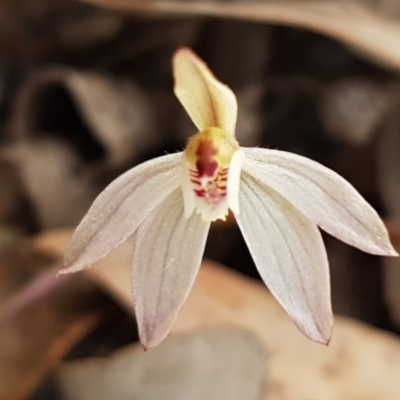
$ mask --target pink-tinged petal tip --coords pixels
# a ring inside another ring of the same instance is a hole
[[[171,328],[175,322],[175,318],[171,318],[171,316],[165,316],[165,318],[160,318],[157,320],[153,321],[153,323],[149,324],[146,323],[139,325],[139,337],[141,345],[145,351],[157,346],[167,337]]]
[[[328,344],[331,337],[333,326],[333,317],[331,305],[329,272],[328,261],[324,244],[317,226],[294,207],[281,195],[248,174],[243,172],[240,197],[241,213],[235,215],[237,221],[258,270],[263,280],[273,295],[286,311],[300,331],[309,338],[319,343]]]
[[[392,245],[386,228],[378,214],[363,198],[350,183],[333,171],[316,162],[301,156],[282,151],[257,148],[245,148],[246,159],[245,171],[259,181],[275,190],[288,200],[291,204],[322,229],[342,241],[371,254],[389,256],[399,256]]]
[[[161,203],[146,219],[135,234],[135,246],[132,265],[132,289],[136,318],[141,342],[144,348],[154,347],[165,339],[173,325],[192,288],[200,266],[210,225],[210,223],[202,220],[201,216],[195,213],[189,219],[185,219],[182,193],[179,187]]]
[[[66,250],[64,260],[64,265],[59,273],[66,273],[77,272],[89,267],[112,251],[130,237],[136,230],[151,211],[169,194],[179,186],[181,152],[156,158],[139,165],[124,173],[110,184],[96,199],[74,233]]]

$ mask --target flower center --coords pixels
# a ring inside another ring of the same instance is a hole
[[[231,161],[234,154],[239,148],[237,141],[230,135],[221,129],[216,127],[210,127],[196,134],[190,138],[184,153],[183,168],[183,178],[184,182],[183,187],[185,203],[185,214],[188,215],[195,209],[202,214],[204,220],[211,221],[218,219],[225,219],[229,209],[227,197],[228,177]]]

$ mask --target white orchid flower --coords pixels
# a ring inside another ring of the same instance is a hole
[[[126,172],[109,185],[98,197],[76,230],[66,253],[63,273],[80,271],[101,259],[132,235],[135,239],[132,267],[132,289],[140,340],[145,348],[155,346],[167,336],[191,290],[200,266],[211,222],[220,219],[224,220],[230,209],[233,212],[261,276],[267,286],[301,331],[311,339],[327,344],[330,340],[333,323],[330,295],[330,284],[327,255],[318,227],[345,242],[369,253],[381,255],[397,255],[390,242],[385,226],[377,214],[351,185],[336,173],[317,163],[301,156],[281,151],[259,148],[241,148],[235,138],[237,104],[235,96],[229,88],[218,81],[201,59],[189,49],[183,48],[176,52],[173,58],[175,93],[200,132],[190,138],[184,151],[150,160]]]

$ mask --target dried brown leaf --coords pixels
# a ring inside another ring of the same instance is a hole
[[[21,266],[17,267],[2,257],[2,270],[7,280],[3,281],[0,290],[3,297],[0,306],[0,399],[14,400],[25,399],[32,393],[40,382],[60,361],[69,350],[103,321],[108,311],[107,307],[98,307],[100,303],[95,301],[103,298],[96,287],[89,282],[74,276],[72,280],[68,277],[56,278],[56,270],[50,270],[38,275],[29,282],[32,276],[31,266]],[[8,269],[15,268],[14,273],[7,273]],[[30,258],[25,257],[25,262]]]
[[[397,103],[393,109],[393,111],[384,122],[379,138],[379,142],[377,158],[379,169],[379,174],[380,192],[390,219],[390,223],[388,229],[393,239],[393,244],[400,249],[400,231],[399,227],[400,221],[400,161],[399,157],[400,151],[400,136],[399,132],[400,124],[400,120],[398,111],[399,103]],[[383,274],[384,294],[391,318],[399,328],[400,324],[400,261],[396,259],[385,259],[383,261]]]
[[[400,54],[399,50],[400,38],[400,21],[379,13],[364,2],[347,0],[324,0],[317,1],[305,0],[267,1],[261,2],[244,0],[227,2],[191,1],[180,1],[156,0],[152,1],[134,0],[85,0],[89,3],[111,9],[126,11],[186,16],[208,16],[277,24],[305,28],[331,37],[357,49],[378,62],[393,68],[400,69]]]
[[[59,58],[62,51],[70,54],[71,50],[84,52],[97,46],[108,42],[114,38],[122,28],[123,21],[121,17],[91,8],[81,2],[66,0],[34,0],[27,2],[16,2],[12,0],[5,0],[0,3],[0,52],[2,56],[24,60],[37,58],[48,59]]]
[[[316,397],[330,399],[353,400],[357,398],[386,399],[398,398],[400,394],[398,379],[400,372],[400,341],[394,336],[369,327],[361,323],[341,317],[336,317],[333,338],[328,348],[309,341],[301,336],[288,317],[268,292],[263,285],[238,275],[210,262],[204,262],[193,291],[182,310],[175,326],[172,332],[183,332],[200,327],[223,323],[231,323],[242,326],[256,334],[274,356],[270,362],[270,383],[267,392],[267,400],[293,400]],[[128,242],[120,247],[108,257],[90,269],[83,271],[87,276],[103,285],[123,306],[133,314],[131,297],[129,260],[133,244]],[[68,232],[44,236],[38,239],[37,246],[61,255],[70,235]]]
[[[37,214],[37,219],[41,227],[50,228],[75,225],[82,217],[101,188],[105,174],[129,163],[137,156],[153,148],[158,132],[153,125],[148,97],[132,83],[95,73],[91,73],[59,68],[49,68],[32,75],[23,86],[17,98],[12,124],[13,144],[2,153],[17,172],[25,192]],[[0,201],[0,206],[8,207],[7,196],[3,196],[5,201]],[[9,189],[10,196],[14,193]]]
[[[159,399],[170,400],[201,400],[207,399],[252,400],[259,400],[261,393],[265,390],[266,372],[266,352],[257,336],[242,328],[230,326],[214,326],[209,328],[197,329],[188,333],[172,336],[159,346],[145,353],[139,345],[126,347],[120,350],[107,359],[89,359],[68,363],[61,368],[58,377],[66,400],[86,400],[90,399],[103,400],[128,400],[132,399],[149,400]]]
[[[154,143],[154,135],[149,100],[144,92],[132,83],[122,79],[117,79],[97,73],[84,72],[70,69],[49,68],[32,75],[23,86],[18,96],[14,116],[13,133],[22,139],[34,139],[46,136],[53,139],[54,135],[67,140],[73,148],[77,149],[84,142],[87,132],[76,132],[80,127],[73,124],[68,118],[80,119],[84,127],[94,139],[105,151],[106,162],[112,166],[120,166],[129,161],[141,151],[145,150]],[[70,101],[77,115],[69,115],[66,109],[66,98]],[[53,103],[59,104],[57,108],[52,107]],[[65,118],[57,123],[57,119]],[[52,132],[52,128],[57,132]]]
[[[19,237],[17,233],[3,229],[0,234],[0,307],[27,284],[31,280],[45,268],[56,259],[45,254],[40,254],[32,252],[31,244],[29,240]]]

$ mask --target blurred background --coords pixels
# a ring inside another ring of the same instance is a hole
[[[197,293],[212,301],[190,305],[175,333],[160,347],[144,354],[138,345],[135,322],[125,289],[129,282],[129,271],[117,278],[111,274],[121,264],[128,265],[130,247],[104,263],[104,272],[54,278],[69,236],[98,193],[120,173],[149,158],[182,149],[195,129],[172,93],[171,55],[180,46],[192,46],[221,80],[235,91],[239,105],[238,140],[242,145],[275,148],[305,155],[331,168],[350,181],[384,218],[395,247],[400,248],[400,2],[395,0],[301,1],[233,1],[92,0],[1,0],[0,5],[0,400],[152,399],[393,400],[400,399],[400,313],[400,261],[368,255],[324,235],[331,268],[333,308],[338,317],[332,349],[306,343],[262,285],[235,221],[213,225],[206,249],[207,264]]]

